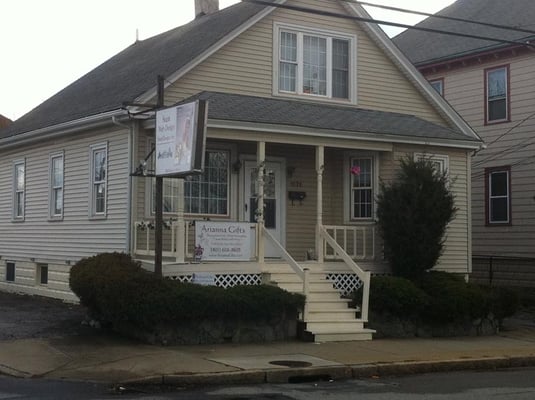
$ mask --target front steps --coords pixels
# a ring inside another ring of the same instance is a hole
[[[357,309],[348,307],[350,300],[341,298],[338,290],[333,287],[333,283],[327,279],[325,272],[320,272],[318,267],[310,272],[309,292],[306,301],[303,323],[303,337],[318,342],[345,341],[370,340],[375,331],[364,327],[365,322],[356,317]],[[285,271],[282,267],[268,274],[267,280],[288,291],[302,294],[303,284],[295,273],[289,269]]]

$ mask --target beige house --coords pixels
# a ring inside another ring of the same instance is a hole
[[[432,158],[450,173],[459,211],[448,229],[445,251],[437,268],[463,274],[470,273],[470,154],[481,146],[479,138],[401,54],[378,27],[335,15],[369,17],[361,6],[344,1],[303,0],[275,1],[269,6],[243,2],[219,11],[198,8],[198,17],[189,24],[143,41],[138,41],[0,132],[0,269],[0,288],[76,300],[68,285],[69,267],[82,257],[106,251],[126,251],[143,261],[148,270],[153,268],[154,240],[154,179],[149,176],[155,161],[150,152],[155,139],[154,111],[149,107],[156,102],[156,75],[165,75],[165,106],[202,99],[208,101],[206,152],[203,173],[187,179],[164,178],[164,275],[181,281],[204,280],[223,286],[272,282],[307,295],[307,304],[302,317],[307,331],[317,340],[370,339],[371,331],[365,329],[370,274],[387,272],[375,223],[375,199],[380,181],[392,179],[403,156]],[[358,319],[340,296],[364,284],[364,303]]]
[[[503,284],[531,286],[535,284],[535,227],[534,174],[535,123],[533,87],[535,60],[532,43],[535,33],[531,26],[535,13],[532,0],[518,0],[507,2],[496,0],[459,0],[436,15],[486,23],[488,25],[474,24],[447,19],[429,18],[417,25],[426,28],[465,33],[499,40],[493,41],[410,30],[397,36],[394,41],[430,82],[486,142],[486,148],[476,153],[472,159],[472,189],[473,241],[474,270],[473,280]],[[518,27],[513,30],[499,28],[495,25]]]

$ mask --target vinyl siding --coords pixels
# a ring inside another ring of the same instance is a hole
[[[255,96],[269,97],[273,96],[273,60],[273,23],[291,24],[334,31],[357,36],[357,107],[385,111],[413,114],[433,122],[445,125],[444,121],[434,109],[415,88],[398,68],[375,44],[360,27],[356,22],[337,18],[309,14],[305,20],[300,12],[282,9],[277,9],[229,43],[166,89],[166,103],[171,104],[204,90],[224,92]],[[348,14],[338,2],[321,0],[295,0],[287,4],[314,8],[336,13]],[[303,100],[314,100],[309,96],[302,96]]]
[[[488,145],[488,149],[480,151],[473,159],[472,176],[473,248],[474,256],[481,255],[535,257],[533,242],[535,235],[535,202],[533,198],[533,183],[535,179],[535,172],[533,168],[535,143],[535,118],[533,114],[535,103],[533,92],[535,85],[535,55],[530,54],[498,60],[492,62],[450,71],[444,75],[445,97],[466,121],[472,126]],[[485,167],[511,166],[512,210],[512,226],[486,226],[485,205]],[[485,99],[484,89],[485,69],[510,64],[510,108],[511,122],[485,125],[484,105]],[[439,75],[428,75],[429,80]]]
[[[416,153],[424,153],[430,155],[444,155],[448,156],[449,162],[449,167],[448,171],[450,179],[452,193],[453,193],[457,210],[453,221],[448,225],[446,233],[443,253],[436,267],[438,269],[456,273],[468,273],[470,269],[470,261],[469,256],[470,252],[469,219],[468,199],[469,181],[467,175],[467,165],[470,161],[470,153],[462,150],[446,149],[428,147],[406,146],[396,146],[393,154],[394,168],[389,174],[395,174],[400,158],[408,156],[412,157]]]
[[[78,136],[76,140],[66,139],[43,143],[12,151],[3,151],[0,157],[0,168],[4,171],[11,171],[0,176],[0,249],[3,258],[26,260],[34,258],[36,262],[47,262],[57,260],[74,262],[80,258],[105,251],[127,251],[126,241],[128,192],[128,136],[126,131],[115,130],[108,132],[91,132]],[[101,220],[89,218],[89,166],[90,144],[108,143],[107,217]],[[60,221],[49,221],[48,216],[49,192],[49,155],[59,151],[64,151],[64,218]],[[21,222],[12,222],[13,170],[12,162],[23,157],[26,161],[26,189],[25,220]]]

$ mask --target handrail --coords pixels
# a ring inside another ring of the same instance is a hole
[[[262,226],[263,230],[263,235],[275,246],[282,256],[288,263],[304,283],[305,273],[301,267],[292,257],[280,243],[272,235],[264,226]]]
[[[327,242],[349,267],[359,278],[363,283],[363,293],[361,311],[361,318],[364,322],[368,320],[369,304],[369,297],[371,277],[371,272],[362,270],[337,242],[332,237],[323,226],[320,226],[319,231],[322,238]]]
[[[361,280],[363,279],[366,273],[354,261],[344,250],[332,237],[322,225],[320,228],[320,233],[323,238],[334,250],[353,271],[358,275]]]

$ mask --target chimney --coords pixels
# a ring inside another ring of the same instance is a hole
[[[219,0],[195,0],[195,18],[197,18],[201,16],[206,15],[219,11]]]

